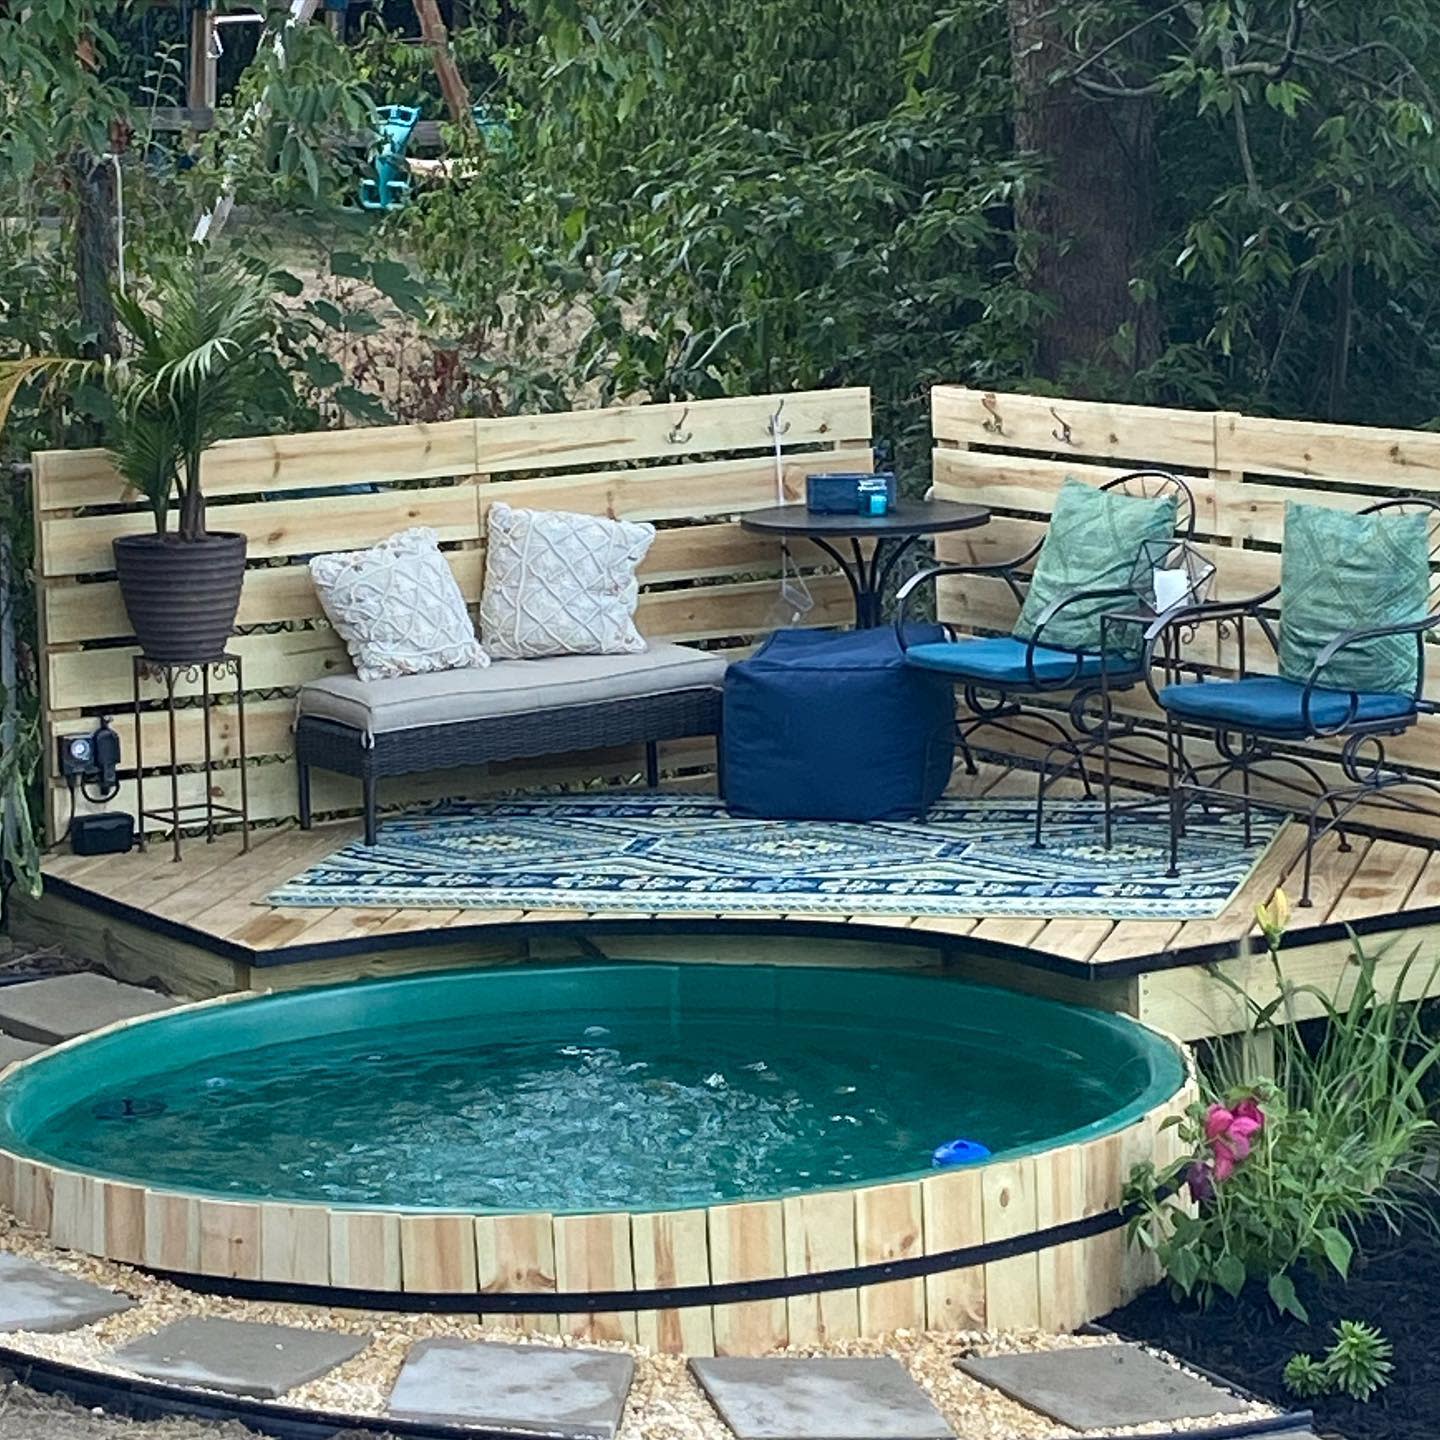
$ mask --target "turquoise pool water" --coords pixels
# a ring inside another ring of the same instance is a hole
[[[171,1015],[51,1056],[0,1085],[0,1146],[107,1176],[209,1194],[374,1207],[571,1211],[684,1207],[873,1181],[926,1170],[935,1146],[964,1135],[1000,1154],[1044,1147],[1115,1127],[1173,1094],[1183,1077],[1174,1047],[1127,1020],[948,979],[877,972],[706,965],[607,964],[443,975],[333,987]]]

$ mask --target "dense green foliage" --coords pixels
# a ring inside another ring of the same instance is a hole
[[[653,7],[532,0],[531,25],[496,50],[501,92],[516,120],[516,151],[481,164],[473,183],[436,192],[403,217],[403,239],[447,290],[445,318],[507,403],[559,403],[578,393],[674,395],[856,380],[875,385],[887,438],[913,435],[924,388],[937,377],[982,384],[1027,379],[1036,327],[1065,297],[1030,295],[1017,281],[1030,239],[1012,223],[1016,187],[1055,184],[1042,158],[1014,154],[1005,5],[967,0],[939,14],[927,5],[813,7],[802,3]],[[1155,6],[1086,0],[1058,7],[1074,63],[1056,68],[1052,84],[1154,92],[1155,154],[1136,157],[1136,205],[1153,206],[1152,243],[1133,277],[1137,294],[1152,297],[1158,338],[1138,372],[1105,355],[1060,380],[1070,391],[1397,424],[1428,424],[1440,411],[1440,366],[1428,324],[1440,295],[1433,269],[1440,167],[1431,76],[1440,84],[1440,20],[1422,0],[1377,9],[1352,0],[1307,6],[1295,53],[1286,57],[1290,0]],[[1117,334],[1116,355],[1135,350]]]

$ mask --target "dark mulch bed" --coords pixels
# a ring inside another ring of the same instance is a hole
[[[1433,1440],[1440,1435],[1440,1349],[1435,1340],[1440,1314],[1440,1243],[1434,1231],[1416,1222],[1395,1236],[1384,1230],[1361,1237],[1362,1256],[1348,1283],[1302,1279],[1298,1286],[1312,1323],[1279,1318],[1261,1293],[1246,1293],[1237,1304],[1217,1303],[1208,1313],[1176,1305],[1162,1285],[1102,1321],[1126,1337],[1154,1344],[1232,1380],[1278,1405],[1315,1410],[1317,1430],[1354,1440]],[[1319,1355],[1331,1343],[1333,1325],[1343,1318],[1379,1325],[1394,1347],[1395,1374],[1390,1385],[1365,1405],[1337,1397],[1301,1403],[1287,1393],[1280,1378],[1285,1364],[1297,1350]]]

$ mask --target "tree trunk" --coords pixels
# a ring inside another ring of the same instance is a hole
[[[1041,181],[1028,187],[1016,207],[1017,226],[1030,234],[1036,248],[1027,279],[1031,289],[1053,302],[1055,313],[1042,322],[1037,357],[1038,373],[1056,379],[1067,366],[1097,365],[1126,374],[1153,357],[1158,344],[1154,306],[1134,301],[1130,288],[1152,240],[1152,209],[1156,172],[1154,102],[1150,99],[1094,99],[1067,80],[1050,78],[1074,59],[1060,32],[1053,0],[1008,0],[1013,73],[1016,87],[1015,149],[1036,154],[1046,167]],[[1117,352],[1114,341],[1124,325],[1134,326],[1133,339]]]
[[[453,122],[463,127],[471,124],[471,103],[468,90],[450,51],[448,32],[435,0],[413,0],[424,43],[430,49],[444,99]]]
[[[67,166],[70,184],[76,201],[75,264],[78,305],[84,342],[81,349],[89,359],[119,354],[117,322],[112,297],[118,257],[117,249],[115,173],[110,162],[85,152],[74,152]]]

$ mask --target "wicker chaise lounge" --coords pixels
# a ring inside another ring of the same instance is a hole
[[[299,694],[296,736],[301,827],[311,827],[310,769],[316,767],[358,777],[362,782],[366,844],[376,842],[376,781],[381,777],[644,741],[648,782],[658,784],[657,741],[719,733],[725,660],[694,648],[656,643],[640,654],[567,656],[497,662],[489,666],[365,681],[350,673],[308,683]]]

